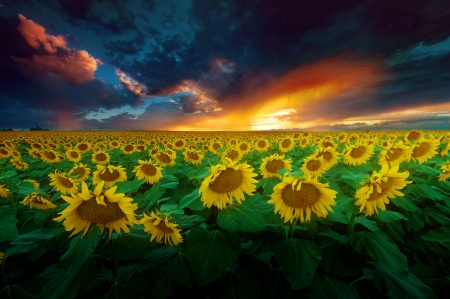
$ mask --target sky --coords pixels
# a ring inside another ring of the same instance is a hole
[[[300,130],[323,131],[380,130],[450,130],[450,7],[447,0],[316,0],[312,1],[280,0],[232,0],[222,1],[192,0],[101,0],[0,0],[0,129],[26,130],[37,125],[52,130],[181,130],[185,131],[238,130]]]

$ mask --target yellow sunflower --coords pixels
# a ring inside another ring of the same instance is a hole
[[[59,217],[52,219],[59,222],[65,219],[64,224],[66,231],[73,231],[70,237],[84,230],[83,236],[87,233],[91,225],[96,224],[103,231],[105,227],[109,229],[109,239],[111,239],[113,229],[120,234],[122,230],[129,232],[128,226],[132,226],[138,222],[135,216],[134,212],[137,208],[137,204],[132,204],[132,198],[127,197],[122,193],[115,193],[117,185],[103,192],[104,183],[100,182],[96,187],[93,193],[88,189],[86,184],[82,181],[82,192],[77,194],[72,193],[71,196],[62,196],[63,199],[70,204],[66,209],[61,212]]]
[[[38,158],[41,159],[41,154],[38,150],[32,149],[27,149],[28,152],[30,156],[34,158]]]
[[[82,155],[80,151],[73,149],[71,149],[66,151],[66,156],[68,160],[76,163],[80,161],[82,157]]]
[[[442,173],[438,175],[439,181],[446,181],[450,176],[450,162],[446,163],[447,164],[442,165],[440,169],[441,169]]]
[[[184,140],[180,139],[178,139],[172,146],[177,150],[182,150],[185,146],[186,144]]]
[[[136,150],[136,145],[131,143],[129,144],[127,144],[122,147],[122,152],[127,155],[129,155],[135,152]]]
[[[54,164],[53,163],[61,162],[60,161],[59,157],[58,157],[56,152],[52,151],[53,150],[45,149],[47,150],[43,150],[41,154],[41,159],[45,162]]]
[[[187,150],[183,153],[185,161],[196,165],[200,165],[201,164],[204,157],[204,155],[201,151],[191,150]]]
[[[329,185],[318,182],[316,178],[312,178],[309,176],[301,178],[292,177],[286,172],[282,182],[278,184],[274,187],[274,191],[268,203],[275,203],[274,212],[280,214],[284,221],[285,222],[292,222],[299,218],[301,223],[311,220],[311,211],[319,217],[325,218],[328,214],[327,210],[332,211],[331,206],[336,204],[334,199],[335,199],[337,192],[327,187]]]
[[[256,140],[253,147],[259,152],[266,152],[270,146],[270,144],[267,139],[263,138],[260,138]]]
[[[306,175],[319,178],[329,169],[327,165],[327,163],[323,157],[316,157],[314,154],[304,159],[303,164],[301,168],[301,171]]]
[[[88,177],[90,173],[90,168],[89,168],[85,165],[81,163],[77,165],[76,165],[71,169],[69,173],[73,179],[77,182],[81,182],[87,180]]]
[[[388,165],[392,167],[398,165],[403,162],[405,161],[409,161],[409,160],[411,156],[412,148],[409,146],[404,145],[401,141],[394,145],[387,143],[386,148],[386,149],[380,152],[378,161],[380,166],[386,164],[390,164]]]
[[[375,145],[373,144],[369,145],[364,143],[359,143],[355,145],[350,145],[344,154],[345,162],[347,164],[356,165],[360,165],[367,162],[370,158],[374,151],[374,149]]]
[[[66,174],[58,173],[56,170],[55,173],[47,175],[51,178],[50,186],[54,186],[55,189],[63,194],[71,193],[75,193],[79,191],[77,184],[79,184],[72,177]]]
[[[338,163],[339,159],[337,155],[337,153],[334,148],[330,147],[326,147],[328,148],[320,148],[315,151],[314,154],[317,158],[322,157],[324,158],[326,164],[325,164],[328,169],[332,168],[332,167]]]
[[[0,158],[7,158],[11,156],[12,154],[10,150],[6,148],[0,148]]]
[[[439,144],[439,140],[429,139],[427,140],[419,140],[415,146],[413,148],[411,154],[411,158],[415,161],[419,162],[419,164],[421,164],[425,162],[432,157],[437,154],[437,148]]]
[[[447,156],[448,153],[450,149],[450,142],[448,139],[446,143],[442,148],[442,149],[439,154],[443,157],[443,156]]]
[[[138,160],[138,161],[140,165],[134,167],[133,173],[134,172],[136,172],[136,177],[140,180],[144,180],[149,184],[154,184],[158,182],[161,178],[163,178],[162,172],[162,168],[158,166],[151,161]]]
[[[243,141],[237,145],[237,149],[241,152],[242,156],[243,156],[250,152],[252,148],[251,144],[247,142]]]
[[[149,150],[149,153],[152,158],[156,159],[156,156],[160,150],[161,149],[157,146],[155,146]]]
[[[181,229],[176,228],[178,225],[171,221],[167,215],[156,214],[152,211],[150,216],[143,214],[144,218],[140,219],[140,223],[144,225],[144,231],[150,233],[151,237],[150,241],[156,240],[157,243],[162,243],[162,239],[164,238],[164,244],[172,246],[176,246],[184,241],[180,233]]]
[[[251,195],[256,189],[257,180],[252,178],[258,175],[252,171],[255,169],[246,163],[237,164],[228,159],[226,164],[219,164],[211,167],[210,174],[202,182],[199,190],[199,194],[202,194],[201,201],[209,208],[213,205],[218,207],[220,210],[226,208],[227,203],[232,203],[232,199],[235,198],[238,203],[245,199],[244,193]]]
[[[279,141],[279,150],[284,153],[286,153],[292,150],[292,149],[295,145],[295,142],[293,137],[286,137]]]
[[[74,148],[75,149],[79,151],[79,152],[83,154],[89,152],[92,146],[91,145],[89,142],[81,142],[77,144],[76,144]]]
[[[33,184],[34,189],[37,190],[40,188],[40,183],[34,180],[30,179],[27,179],[23,181],[28,182],[29,182]]]
[[[358,200],[354,204],[360,206],[360,212],[365,211],[365,216],[371,216],[374,212],[378,214],[377,206],[382,210],[386,210],[385,204],[389,204],[389,199],[395,198],[397,196],[403,196],[404,194],[398,190],[403,189],[408,184],[412,183],[412,181],[406,181],[406,179],[409,175],[409,172],[398,173],[399,166],[397,165],[389,169],[389,167],[386,163],[379,172],[374,171],[368,181],[361,186],[356,192],[355,196]]]
[[[112,141],[108,144],[112,147],[111,148],[115,149],[120,148],[121,144],[119,141],[113,140],[115,141]]]
[[[92,155],[92,161],[97,164],[106,164],[110,162],[110,156],[108,153],[101,151],[97,152]]]
[[[260,166],[260,172],[263,177],[264,178],[268,178],[277,177],[281,179],[282,178],[278,171],[279,170],[283,169],[292,170],[291,159],[284,159],[285,155],[283,155],[274,154],[269,156],[262,159],[262,163]]]
[[[29,167],[29,165],[25,162],[21,161],[17,159],[11,159],[10,162],[11,163],[19,170],[24,169],[28,169]]]
[[[242,153],[238,150],[236,148],[230,147],[232,148],[228,148],[225,152],[222,153],[222,162],[225,162],[227,158],[232,160],[233,161],[237,162],[241,160],[242,158]]]
[[[416,141],[424,138],[425,136],[423,132],[418,130],[412,130],[407,134],[406,139],[409,141]]]
[[[107,166],[97,165],[97,169],[98,170],[93,173],[93,184],[97,185],[103,182],[107,187],[111,187],[114,183],[119,182],[125,181],[127,180],[127,176],[125,170],[122,166],[115,166],[111,165]]]
[[[31,193],[20,202],[22,204],[31,207],[29,208],[35,207],[41,210],[52,209],[56,208],[56,205],[51,202],[51,201],[40,194],[38,193]]]
[[[10,191],[6,186],[5,188],[6,184],[2,184],[4,185],[0,185],[0,197],[9,197],[11,195]]]
[[[160,151],[156,154],[155,159],[164,166],[174,166],[175,164],[175,159],[176,157],[174,153],[167,151]]]
[[[209,145],[209,147],[210,151],[214,153],[216,155],[220,155],[220,153],[218,152],[223,146],[223,144],[219,141],[212,141]]]

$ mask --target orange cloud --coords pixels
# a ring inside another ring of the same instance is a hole
[[[116,70],[115,74],[119,76],[119,80],[121,83],[122,87],[134,94],[138,95],[145,94],[146,90],[145,86],[142,85],[134,80],[133,80],[120,70],[116,69]]]
[[[14,59],[26,63],[32,67],[38,69],[52,72],[59,75],[71,84],[78,85],[94,79],[94,73],[97,68],[97,64],[102,62],[92,57],[86,50],[76,50],[68,48],[67,42],[62,35],[54,36],[46,33],[44,27],[31,20],[26,19],[23,15],[18,14],[19,24],[17,29],[28,44],[41,54],[35,54],[29,58],[25,58],[11,57]]]

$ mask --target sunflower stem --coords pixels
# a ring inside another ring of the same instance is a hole
[[[118,265],[117,261],[113,256],[112,251],[113,243],[112,239],[109,239],[108,243],[109,245],[110,257],[113,265],[112,266],[112,271],[114,283],[117,284],[118,278],[118,269],[117,271]]]
[[[295,224],[296,226],[297,219],[293,220],[295,221],[289,223],[289,240],[291,237],[292,239],[294,234],[295,228]]]
[[[354,231],[354,224],[355,224],[354,222],[356,215],[355,213],[352,213],[350,221],[348,228],[348,236],[352,235]]]

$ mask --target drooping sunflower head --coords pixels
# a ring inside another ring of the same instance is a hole
[[[256,186],[257,181],[252,178],[258,175],[252,171],[255,169],[246,163],[237,164],[229,159],[227,159],[227,164],[219,164],[211,167],[210,175],[203,180],[198,193],[202,194],[201,201],[209,208],[213,205],[218,207],[220,209],[224,209],[228,203],[231,205],[233,198],[239,203],[246,199],[244,193],[251,195],[256,190]]]
[[[134,212],[137,208],[137,204],[132,204],[132,198],[127,197],[122,193],[115,193],[117,185],[105,191],[103,190],[104,182],[98,184],[93,192],[89,190],[86,184],[82,181],[82,192],[77,194],[72,193],[71,196],[62,196],[63,199],[70,204],[66,209],[61,212],[59,217],[52,219],[59,222],[63,220],[66,231],[73,231],[70,237],[84,230],[83,236],[86,234],[90,226],[96,224],[103,231],[105,227],[109,229],[109,239],[111,237],[113,230],[120,234],[122,230],[129,233],[128,226],[132,226],[138,222],[135,216]]]
[[[60,160],[58,156],[57,157],[57,153],[52,150],[46,149],[42,151],[41,155],[41,159],[46,162],[49,163],[55,163],[60,162]]]
[[[154,213],[153,210],[149,216],[144,213],[143,215],[144,217],[139,221],[145,226],[144,231],[150,233],[151,237],[150,241],[156,240],[157,243],[162,243],[164,238],[165,245],[176,246],[184,241],[180,233],[181,229],[177,228],[178,226],[175,222],[166,215],[163,215],[159,213]]]
[[[55,173],[48,175],[51,179],[51,181],[49,185],[54,187],[55,189],[63,194],[72,193],[77,193],[79,189],[77,185],[78,184],[70,175],[62,173],[55,171]]]
[[[391,167],[394,166],[398,165],[403,162],[405,161],[409,161],[409,160],[411,156],[412,148],[409,146],[403,145],[403,142],[400,142],[394,145],[388,145],[386,149],[380,152],[379,159],[378,161],[380,166],[385,164],[389,164]]]
[[[25,162],[18,159],[12,159],[11,158],[10,163],[14,165],[18,170],[25,169],[29,168],[29,167],[28,163]]]
[[[150,184],[154,184],[159,181],[163,177],[162,172],[162,168],[160,167],[156,164],[151,161],[138,160],[139,164],[138,166],[135,166],[133,172],[136,172],[136,176],[137,176],[139,180],[144,180],[148,183]]]
[[[27,149],[28,152],[31,157],[41,159],[41,154],[39,150],[34,149],[30,148],[32,149]]]
[[[278,184],[274,187],[274,191],[268,203],[272,203],[275,204],[274,213],[279,214],[283,218],[284,222],[292,222],[299,218],[301,223],[311,220],[311,212],[320,217],[324,218],[328,215],[328,211],[332,211],[331,206],[336,204],[334,200],[336,196],[337,192],[327,187],[329,185],[318,182],[316,178],[312,178],[309,176],[301,178],[295,178],[286,173],[282,182]]]
[[[110,155],[106,152],[102,151],[98,151],[98,152],[93,153],[92,157],[92,161],[97,164],[104,165],[102,164],[106,164],[110,162]]]
[[[176,155],[175,153],[168,150],[166,151],[160,151],[156,154],[155,158],[157,161],[159,163],[164,166],[174,166],[175,164]]]
[[[6,184],[0,184],[0,197],[9,197],[11,194],[10,190],[6,187]]]
[[[361,142],[354,145],[350,145],[344,154],[345,162],[347,164],[356,165],[360,165],[367,162],[370,158],[373,153],[375,145],[373,144],[369,145],[366,143]]]
[[[32,184],[35,190],[38,190],[40,187],[40,183],[32,179],[28,179],[24,180],[24,182],[28,182]]]
[[[282,178],[278,171],[283,169],[292,170],[291,159],[284,159],[284,155],[273,154],[273,155],[266,157],[262,159],[262,163],[260,166],[260,172],[263,177],[264,178],[268,178],[277,177],[281,179]]]
[[[338,163],[339,159],[337,153],[335,149],[330,147],[326,147],[328,148],[320,148],[315,151],[313,155],[314,155],[318,158],[322,157],[324,159],[326,166],[329,170],[331,168]]]
[[[184,160],[192,164],[199,165],[201,164],[204,157],[204,155],[201,151],[193,150],[187,150],[183,153],[184,157]]]
[[[379,172],[374,171],[368,181],[357,190],[355,196],[357,200],[354,205],[360,205],[360,212],[365,211],[365,215],[369,216],[374,213],[378,213],[377,206],[382,210],[386,210],[385,204],[389,204],[389,199],[395,198],[397,196],[403,196],[404,194],[398,190],[403,189],[408,184],[412,183],[412,181],[406,181],[406,179],[409,175],[408,171],[401,173],[398,172],[399,165],[394,166],[391,168],[386,164],[384,164]]]
[[[118,166],[108,165],[110,166],[97,165],[97,169],[98,170],[93,173],[93,184],[99,184],[102,182],[106,185],[104,186],[110,187],[117,182],[127,181],[127,176],[125,170],[122,166]]]
[[[85,165],[81,163],[77,165],[76,165],[70,170],[69,175],[77,182],[81,182],[87,180],[88,177],[90,173],[90,168],[89,168]]]
[[[323,157],[318,157],[314,154],[304,159],[303,163],[301,167],[301,171],[306,175],[319,178],[329,169],[327,163]]]
[[[437,148],[439,144],[439,140],[430,139],[426,139],[428,140],[419,140],[413,148],[411,154],[411,158],[421,164],[425,162],[432,157],[437,154]]]
[[[56,208],[56,205],[52,203],[49,199],[46,198],[42,195],[38,193],[31,193],[23,199],[20,203],[24,205],[31,207],[29,208],[35,207],[41,210],[52,209]]]

